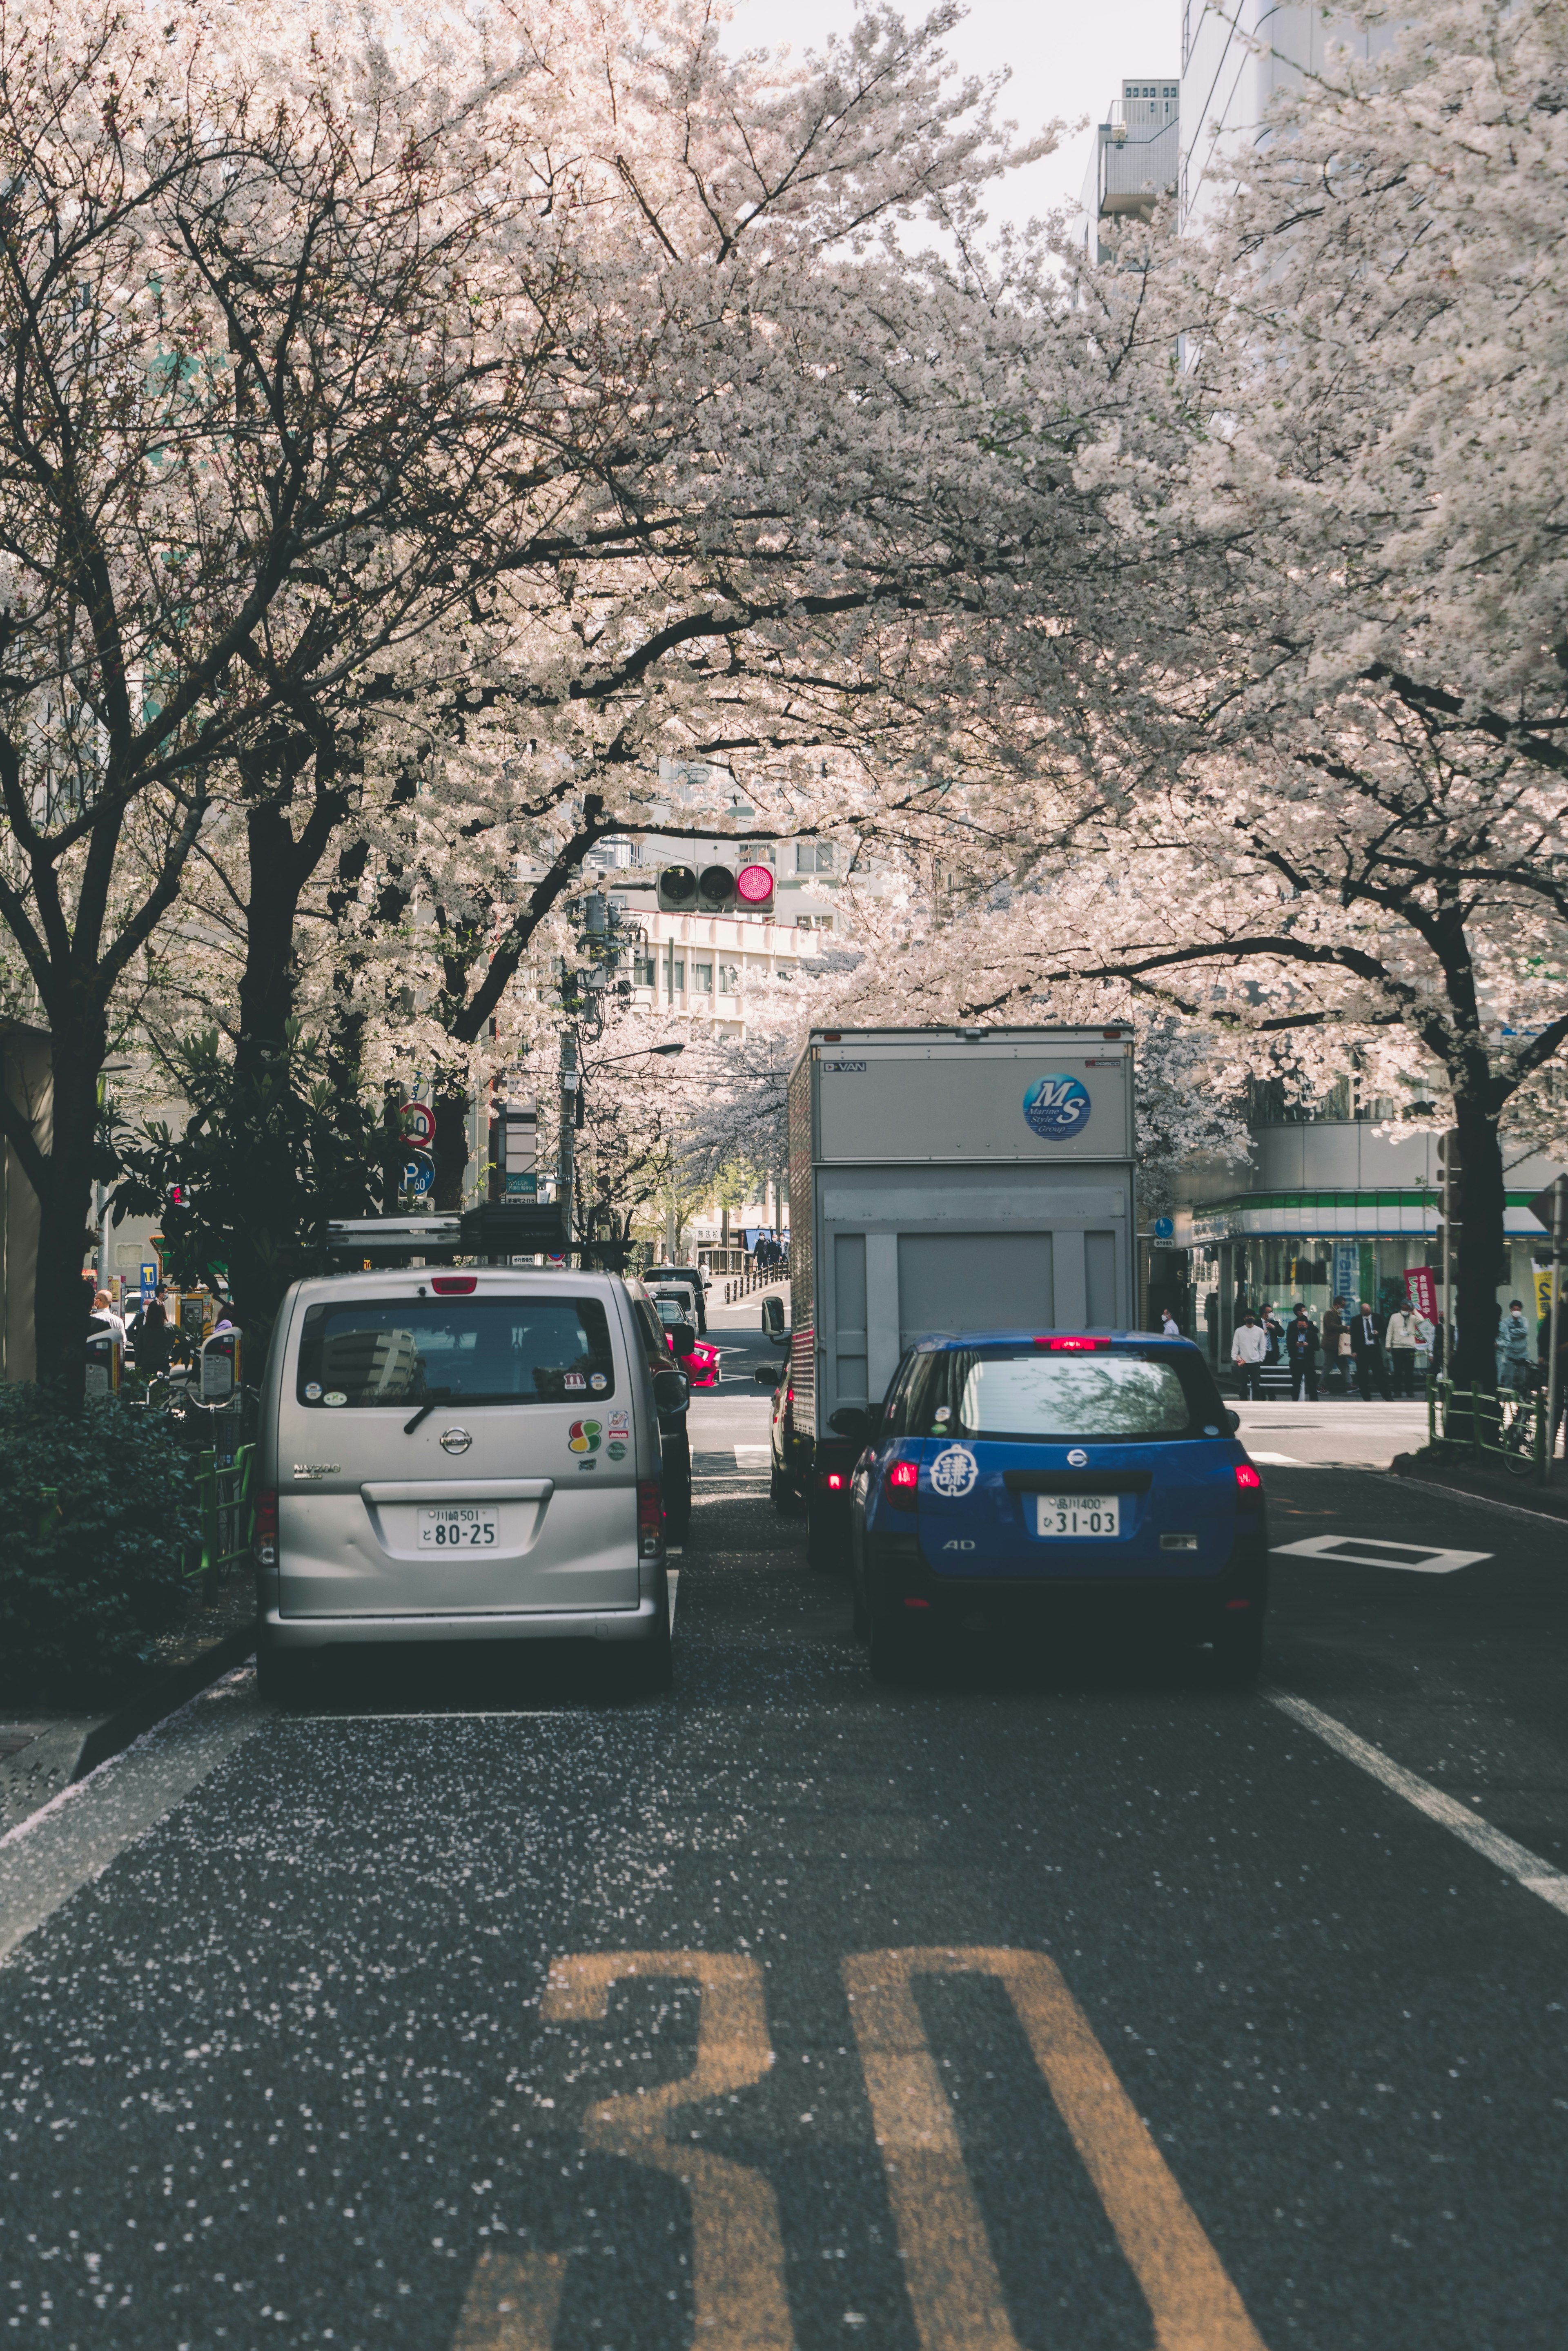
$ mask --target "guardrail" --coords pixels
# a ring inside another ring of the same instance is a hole
[[[1477,1462],[1495,1461],[1512,1476],[1546,1484],[1549,1440],[1545,1391],[1459,1389],[1445,1377],[1428,1383],[1428,1442],[1467,1451]]]
[[[737,1279],[726,1283],[723,1303],[728,1305],[764,1290],[787,1284],[789,1280],[789,1267],[785,1264],[749,1270]]]
[[[255,1508],[251,1490],[256,1446],[242,1445],[231,1458],[221,1461],[213,1448],[198,1454],[196,1481],[201,1532],[199,1565],[187,1571],[188,1580],[201,1580],[204,1597],[214,1597],[219,1571],[249,1554],[253,1540]]]

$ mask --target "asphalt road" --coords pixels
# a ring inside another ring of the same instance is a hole
[[[852,2342],[922,2351],[1560,2350],[1568,2283],[1561,2191],[1568,2160],[1568,1758],[1560,1694],[1567,1614],[1563,1531],[1351,1468],[1270,1468],[1278,1554],[1267,1689],[1224,1698],[1182,1661],[955,1652],[936,1687],[890,1693],[871,1682],[841,1587],[810,1573],[756,1467],[767,1412],[738,1334],[724,1387],[695,1404],[698,1501],[679,1580],[672,1698],[612,1701],[587,1660],[452,1658],[335,1681],[311,1717],[269,1712],[242,1672],[0,1846],[0,2275],[9,2341],[133,2351],[324,2345],[443,2351],[816,2351]]]

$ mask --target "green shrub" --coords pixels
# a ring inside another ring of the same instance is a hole
[[[76,1703],[111,1697],[149,1658],[153,1636],[180,1617],[185,1604],[184,1557],[200,1538],[193,1465],[162,1418],[112,1399],[89,1399],[78,1416],[66,1413],[49,1395],[34,1386],[0,1385],[0,1694],[12,1700]]]

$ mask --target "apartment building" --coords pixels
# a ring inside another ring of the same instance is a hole
[[[1236,141],[1255,141],[1264,134],[1268,108],[1276,91],[1322,69],[1332,48],[1347,47],[1367,58],[1389,46],[1397,27],[1386,25],[1372,30],[1312,6],[1272,5],[1272,0],[1181,0],[1181,61],[1177,172],[1182,225],[1197,224],[1216,190],[1224,184],[1226,151]]]
[[[1117,223],[1151,218],[1156,204],[1176,195],[1180,166],[1180,83],[1170,76],[1145,76],[1124,78],[1120,98],[1108,106],[1106,120],[1098,126],[1082,196],[1084,249],[1099,261],[1109,257],[1104,237]]]

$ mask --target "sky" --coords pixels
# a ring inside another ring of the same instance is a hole
[[[969,0],[967,16],[946,44],[960,71],[984,73],[1009,68],[1012,75],[998,111],[1029,136],[1053,119],[1102,120],[1124,78],[1177,75],[1179,64],[1181,0]],[[819,45],[853,15],[848,0],[736,0],[732,40],[738,46],[773,47],[787,40],[796,51]],[[1065,140],[1056,152],[991,193],[991,217],[1019,221],[1078,199],[1091,153],[1092,133],[1086,131]],[[926,13],[917,0],[903,11],[911,19]]]

